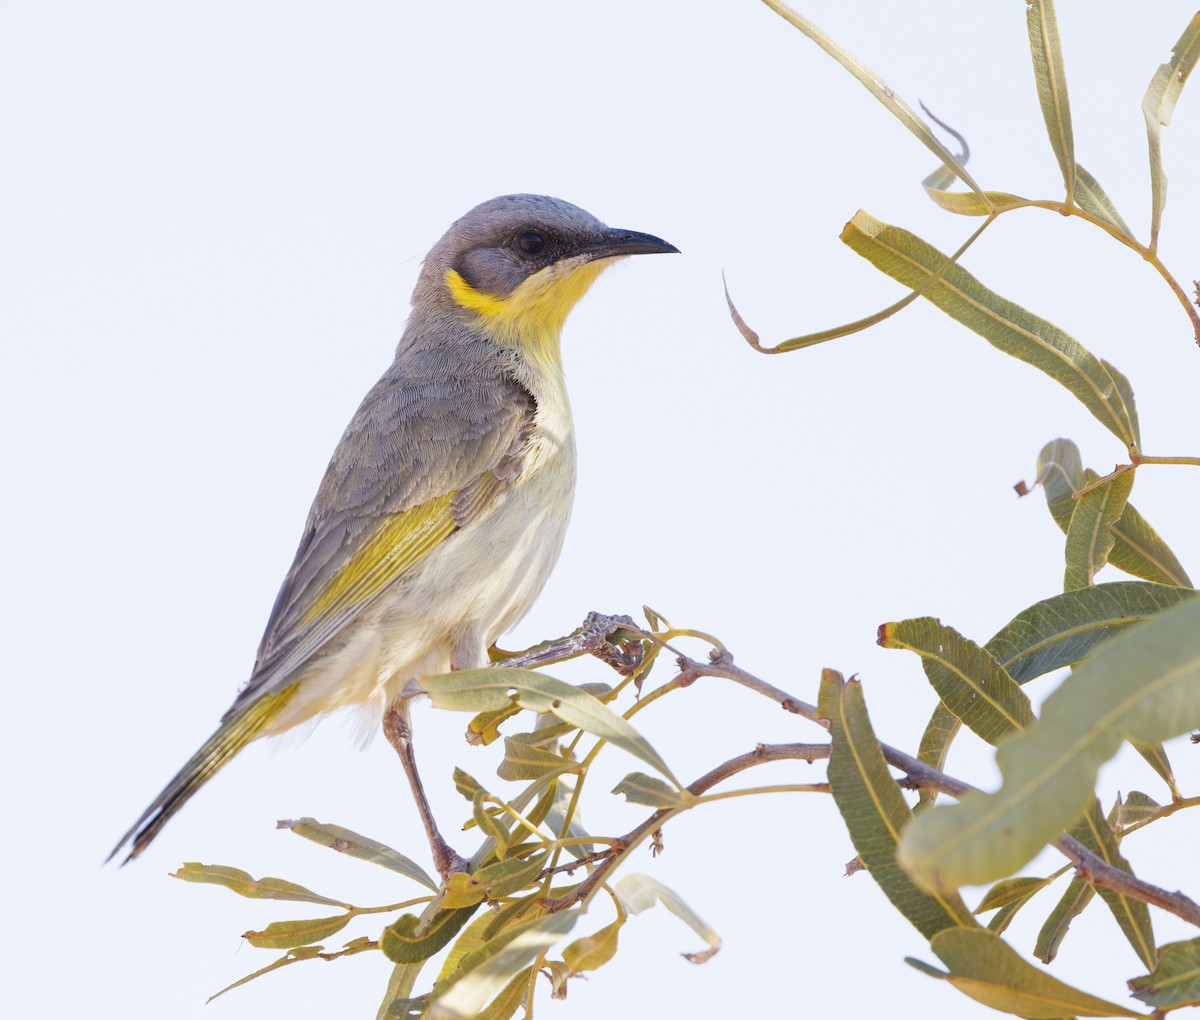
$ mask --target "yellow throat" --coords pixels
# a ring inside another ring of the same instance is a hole
[[[561,370],[560,337],[567,316],[599,276],[615,258],[590,259],[585,256],[558,261],[530,276],[503,298],[474,289],[454,268],[447,270],[445,278],[452,298],[460,306],[477,314],[481,326],[491,339],[500,344],[517,350],[539,366]]]

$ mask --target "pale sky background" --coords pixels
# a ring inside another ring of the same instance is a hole
[[[729,322],[721,290],[722,269],[746,318],[770,341],[858,319],[903,293],[836,240],[858,207],[952,250],[976,224],[936,210],[919,189],[932,157],[827,56],[754,0],[605,3],[11,3],[0,21],[0,273],[6,487],[3,564],[9,706],[5,739],[8,1015],[171,1018],[374,1017],[391,965],[376,953],[272,974],[205,1007],[205,996],[275,958],[242,943],[240,932],[324,909],[251,900],[164,877],[189,859],[290,878],[331,896],[378,904],[410,895],[391,875],[274,830],[275,819],[309,815],[360,831],[427,859],[399,765],[382,739],[360,753],[345,719],[326,720],[305,742],[252,746],[204,790],[132,867],[100,867],[113,842],[213,728],[245,675],[320,475],[347,418],[390,359],[422,256],[452,220],[479,201],[514,190],[557,194],[613,224],[663,235],[684,254],[632,260],[606,275],[569,321],[564,342],[581,458],[575,515],[561,563],[537,607],[505,642],[515,647],[570,631],[590,609],[632,612],[649,603],[677,624],[718,633],[746,668],[810,701],[823,665],[861,675],[876,728],[888,741],[913,751],[934,700],[915,657],[875,647],[878,623],[932,613],[982,642],[1022,608],[1061,589],[1061,539],[1041,499],[1013,496],[1046,440],[1068,435],[1099,471],[1121,459],[1122,449],[1064,390],[921,303],[868,333],[774,359],[752,353]],[[726,940],[721,954],[700,968],[680,958],[698,939],[661,908],[629,922],[616,960],[551,1003],[544,985],[537,1016],[992,1015],[901,962],[933,955],[867,876],[841,877],[853,848],[828,799],[781,795],[713,804],[670,825],[665,855],[632,864],[676,889]],[[1148,266],[1088,225],[1029,210],[1004,216],[965,261],[989,286],[1056,322],[1131,377],[1149,454],[1200,454],[1195,397],[1200,358],[1184,313]],[[1040,199],[1062,195],[1034,92],[1022,2],[930,6],[813,0],[800,6],[914,105],[919,98],[968,135],[982,184]],[[1150,215],[1141,94],[1195,9],[1192,4],[1060,3],[1078,155],[1143,239]],[[760,741],[820,739],[819,730],[741,692],[706,680],[638,717],[639,726],[685,781]],[[1170,188],[1160,250],[1181,281],[1200,276],[1200,83],[1191,84],[1163,138]],[[439,816],[460,850],[474,845],[454,829],[468,809],[449,781],[455,763],[493,785],[499,750],[472,750],[460,739],[466,717],[417,708],[417,752]],[[1119,1001],[1140,965],[1098,899],[1068,938],[1051,972]],[[1200,572],[1200,470],[1145,468],[1132,498],[1195,575]],[[1177,816],[1124,847],[1142,876],[1195,894],[1196,820]],[[604,792],[638,763],[612,750],[586,804],[593,831],[627,831],[643,814]],[[1104,774],[1105,789],[1163,789],[1136,758]],[[1060,890],[1036,899],[1009,933],[1025,952]],[[964,737],[950,771],[987,785],[995,774]],[[1173,756],[1185,793],[1200,792],[1199,750],[1177,742]],[[746,783],[816,781],[821,765],[761,768]],[[1159,942],[1195,934],[1156,911]],[[550,671],[574,681],[607,678],[598,664]],[[603,907],[576,934],[608,923]]]

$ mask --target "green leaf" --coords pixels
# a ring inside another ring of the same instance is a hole
[[[1120,806],[1118,814],[1118,821],[1122,828],[1155,816],[1162,810],[1162,805],[1144,793],[1137,791],[1130,791]]]
[[[562,838],[582,839],[590,835],[584,826],[578,804],[572,810],[571,803],[574,787],[567,784],[571,781],[567,780],[557,784],[554,793],[554,800],[545,820],[548,827]],[[595,846],[589,843],[568,845],[565,849],[579,860],[593,852]],[[566,816],[570,812],[569,823]]]
[[[423,962],[414,964],[397,964],[393,967],[385,993],[377,1013],[376,1020],[385,1020],[398,1014],[389,1012],[391,1006],[398,1001],[409,1001],[417,978],[423,967]]]
[[[448,1020],[459,1017],[474,1017],[536,959],[568,933],[581,915],[577,909],[539,917],[507,930],[464,959],[460,969],[445,988],[435,989],[435,996],[429,1012],[429,1020]]]
[[[1151,920],[1147,904],[1111,889],[1098,887],[1097,891],[1114,916],[1121,930],[1142,962],[1149,968],[1154,967],[1157,959]],[[1093,800],[1091,808],[1080,822],[1069,833],[1105,862],[1132,875],[1134,870],[1120,852],[1117,839],[1097,800]]]
[[[406,914],[385,929],[380,938],[380,947],[389,960],[395,963],[419,963],[429,958],[446,946],[477,909],[477,904],[452,910],[440,911],[431,918],[428,925],[418,931],[421,921],[416,915]]]
[[[1116,384],[1122,400],[1129,413],[1135,444],[1140,447],[1141,443],[1139,422],[1132,385],[1129,379],[1109,361],[1101,358],[1101,364],[1113,379]]]
[[[623,914],[613,922],[593,934],[576,940],[563,949],[563,958],[573,973],[577,973],[595,970],[607,963],[613,958],[618,947],[618,934],[626,919]]]
[[[473,874],[458,872],[450,876],[442,903],[443,908],[450,909],[471,905],[486,899],[495,901],[508,896],[530,884],[537,876],[546,864],[548,853],[543,851],[531,855],[525,859],[514,857],[488,865]]]
[[[624,794],[629,803],[649,806],[661,809],[668,809],[678,807],[683,803],[683,798],[678,791],[661,780],[639,772],[634,772],[623,778],[612,791],[613,794]]]
[[[852,843],[875,881],[900,913],[927,938],[949,927],[977,924],[957,894],[922,890],[897,866],[896,849],[900,835],[913,817],[887,767],[864,706],[860,682],[853,680],[846,682],[833,670],[824,670],[818,709],[820,716],[830,721],[832,748],[828,769],[834,800],[848,828]]]
[[[1186,1005],[1200,1005],[1200,937],[1189,940],[1167,944],[1160,947],[1158,966],[1149,974],[1129,981],[1128,985],[1135,998],[1157,1009],[1168,1009]]]
[[[581,767],[579,763],[565,758],[559,754],[515,737],[505,737],[505,756],[497,770],[497,775],[502,779],[512,781],[528,781],[569,772],[578,773]]]
[[[929,284],[934,273],[946,263],[946,255],[908,231],[882,223],[860,210],[842,231],[841,240],[883,272],[914,290],[928,284],[922,296],[1003,352],[1045,372],[1071,392],[1107,428],[1128,446],[1136,442],[1135,426],[1114,379],[1095,356],[1062,329],[988,289],[959,265],[948,266],[940,280]]]
[[[628,873],[612,887],[621,907],[627,914],[637,915],[659,903],[685,923],[708,944],[708,950],[681,954],[690,962],[698,964],[705,963],[721,949],[721,940],[717,933],[688,906],[674,890],[641,873]]]
[[[1061,982],[1028,963],[991,931],[955,928],[936,934],[931,941],[933,951],[951,971],[947,980],[970,997],[994,1009],[1031,1019],[1055,1020],[1059,1018],[1105,1016],[1135,1017],[1140,1015],[1121,1006],[1087,994]]]
[[[1076,176],[1073,135],[1065,71],[1056,16],[1052,0],[1027,0],[1026,9],[1028,31],[1039,100],[1051,145],[1060,166],[1067,194],[1067,204],[1072,203]]]
[[[473,802],[478,794],[486,791],[478,781],[461,769],[456,767],[453,773],[453,777],[457,791],[468,800]]]
[[[1066,562],[1064,590],[1077,590],[1093,584],[1095,575],[1107,562],[1115,540],[1111,530],[1124,513],[1135,475],[1130,470],[1091,490],[1076,500],[1067,532],[1065,552]]]
[[[351,904],[319,895],[304,887],[282,879],[269,877],[257,881],[245,872],[228,866],[208,866],[193,862],[189,862],[170,876],[190,882],[221,885],[244,897],[307,902],[351,908]]]
[[[950,745],[961,727],[961,721],[939,700],[922,735],[918,751],[919,760],[943,772]],[[916,810],[919,812],[936,801],[938,791],[930,789],[921,789]]]
[[[570,725],[581,728],[625,750],[654,768],[678,786],[672,773],[650,744],[626,721],[589,693],[544,674],[522,669],[486,668],[460,671],[423,679],[420,685],[428,693],[437,707],[461,711],[497,710],[514,701],[522,707],[543,714],[552,714]]]
[[[336,825],[319,823],[314,819],[306,817],[298,820],[282,820],[277,823],[277,827],[290,829],[295,834],[346,855],[375,864],[406,876],[436,892],[439,887],[422,868],[409,858],[384,844]]]
[[[930,127],[873,72],[817,26],[778,0],[764,0],[765,4],[786,20],[819,46],[849,72],[894,116],[947,167],[973,191],[981,193],[981,189],[958,160],[938,139]]]
[[[1159,67],[1149,85],[1142,102],[1142,108],[1146,123],[1148,140],[1152,193],[1152,208],[1150,249],[1155,251],[1165,201],[1167,180],[1162,168],[1161,153],[1161,127],[1169,125],[1174,108],[1187,79],[1200,57],[1200,12],[1197,12],[1173,48],[1171,61]]]
[[[980,736],[992,744],[1016,730],[1025,729],[1034,719],[1028,698],[988,652],[934,618],[926,617],[880,625],[877,642],[883,647],[913,651],[920,656],[927,676],[942,702],[953,714]]]
[[[529,984],[532,968],[528,967],[516,974],[496,997],[474,1016],[473,1020],[508,1020],[513,1016],[525,997]]]
[[[1111,200],[1099,183],[1082,165],[1076,163],[1074,197],[1076,203],[1082,210],[1112,226],[1126,237],[1133,238],[1132,232],[1118,212]]]
[[[1171,764],[1165,749],[1161,743],[1146,743],[1131,739],[1131,744],[1151,767],[1164,781],[1171,792],[1173,799],[1181,796],[1178,789]]]
[[[248,931],[242,936],[256,948],[279,949],[291,949],[317,942],[333,935],[344,928],[352,918],[352,914],[348,913],[332,917],[270,923],[264,931]]]
[[[316,958],[323,948],[322,946],[306,946],[291,950],[285,956],[262,968],[236,981],[210,996],[206,1002],[210,1003],[227,992],[243,985],[259,977],[288,965],[305,960]]]
[[[987,892],[973,913],[980,914],[1018,901],[1025,901],[1054,881],[1054,878],[1044,878],[1020,876],[1003,880],[995,885]]]
[[[990,191],[980,193],[970,192],[954,192],[931,186],[926,182],[925,190],[930,199],[941,208],[955,214],[969,216],[989,216],[995,213],[1025,207],[1030,204],[1029,200],[1009,193]]]
[[[937,882],[952,886],[990,882],[1018,870],[1047,842],[1080,817],[1091,803],[1097,771],[1127,738],[1149,743],[1167,739],[1200,725],[1200,602],[1192,600],[1127,630],[1095,651],[1045,702],[1040,722],[1001,744],[996,755],[1005,782],[996,794],[969,793],[958,805],[932,807],[913,822],[902,840],[899,853],[906,869],[924,883]]]
[[[1102,641],[1121,633],[1127,628],[1195,597],[1197,593],[1192,589],[1138,581],[1121,581],[1097,585],[1057,595],[1029,606],[1007,624],[984,646],[1016,682],[1023,684],[1036,677],[1083,660]]]
[[[1056,956],[1059,948],[1073,920],[1082,913],[1095,896],[1095,887],[1076,879],[1071,881],[1060,900],[1043,925],[1038,935],[1033,955],[1044,963],[1049,964]]]
[[[511,837],[509,819],[507,815],[489,809],[490,796],[482,791],[476,795],[473,806],[473,818],[480,831],[495,843],[495,853],[498,859],[504,859]]]
[[[1127,573],[1161,584],[1192,588],[1192,582],[1175,556],[1155,531],[1132,505],[1128,504],[1121,519],[1113,528],[1114,544],[1108,561]],[[1070,440],[1056,439],[1045,445],[1038,458],[1038,478],[1042,485],[1051,514],[1062,531],[1066,532],[1074,509],[1073,493],[1100,477],[1093,471],[1083,469],[1078,450]]]

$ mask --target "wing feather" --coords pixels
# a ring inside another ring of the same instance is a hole
[[[343,628],[426,555],[485,510],[518,475],[537,407],[532,395],[511,376],[493,346],[482,344],[473,357],[456,356],[453,363],[472,366],[468,373],[450,374],[445,356],[429,350],[401,355],[364,399],[334,453],[309,514],[302,541],[274,606],[251,677],[228,714],[283,684]]]

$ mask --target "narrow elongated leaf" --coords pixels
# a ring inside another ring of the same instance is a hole
[[[1114,544],[1109,556],[1109,562],[1128,573],[1157,583],[1192,588],[1192,582],[1173,553],[1132,504],[1127,504],[1121,519],[1113,528]],[[1093,470],[1083,469],[1078,450],[1071,440],[1055,439],[1045,446],[1038,457],[1038,472],[1052,517],[1063,532],[1067,531],[1074,506],[1072,494],[1099,477]]]
[[[1149,85],[1142,102],[1142,108],[1147,127],[1152,193],[1151,238],[1149,247],[1155,251],[1165,202],[1167,180],[1162,168],[1161,153],[1161,127],[1169,125],[1174,108],[1188,77],[1200,58],[1200,12],[1197,12],[1173,48],[1171,61],[1159,67]]]
[[[1093,899],[1096,891],[1094,887],[1080,880],[1074,879],[1069,884],[1063,895],[1039,931],[1034,950],[1033,955],[1043,963],[1048,964],[1054,960],[1073,920],[1083,912]]]
[[[1147,743],[1132,739],[1130,743],[1135,749],[1168,786],[1173,798],[1181,797],[1176,783],[1172,766],[1165,749],[1161,743]]]
[[[1028,607],[1002,628],[985,646],[1016,682],[1020,683],[1083,660],[1099,642],[1121,633],[1124,629],[1195,597],[1197,593],[1192,589],[1138,581],[1121,581],[1097,585],[1057,595]]]
[[[1084,211],[1109,224],[1129,239],[1133,236],[1131,231],[1098,181],[1081,165],[1076,163],[1074,197],[1076,204]]]
[[[1118,813],[1118,823],[1123,828],[1155,816],[1162,810],[1162,805],[1146,794],[1136,790],[1130,792],[1122,803]]]
[[[970,192],[954,192],[926,185],[925,190],[930,199],[941,208],[955,214],[967,216],[988,216],[996,213],[1029,206],[1029,200],[1009,193],[988,191],[982,193]]]
[[[828,769],[834,800],[848,828],[852,843],[875,881],[900,913],[928,939],[944,929],[960,925],[976,926],[970,912],[957,894],[938,891],[927,892],[917,887],[896,862],[896,847],[902,833],[914,818],[888,769],[866,712],[859,681],[846,682],[833,670],[824,670],[818,707],[821,717],[830,720],[832,748]]]
[[[958,160],[940,141],[929,126],[870,69],[847,51],[819,27],[778,0],[764,0],[766,5],[807,36],[853,75],[867,90],[947,167],[973,191],[981,193],[981,189]]]
[[[1134,1017],[1141,1015],[1121,1006],[1087,994],[1061,982],[1028,963],[993,933],[980,929],[970,930],[958,928],[939,933],[930,941],[933,951],[951,971],[948,980],[967,995],[995,1009],[1027,1018],[1054,1020],[1058,1018],[1111,1016]]]
[[[611,792],[624,795],[629,803],[645,805],[657,808],[673,808],[683,804],[683,798],[677,790],[660,780],[639,772],[628,774]]]
[[[317,942],[327,938],[341,930],[348,924],[353,915],[343,914],[332,917],[270,923],[264,931],[248,931],[242,936],[256,948],[281,949],[291,949]]]
[[[1017,901],[1024,901],[1053,882],[1054,878],[1046,878],[1019,876],[1001,881],[990,889],[975,909],[976,914],[987,912]]]
[[[1150,914],[1147,904],[1111,889],[1098,886],[1097,891],[1114,916],[1121,930],[1140,959],[1149,969],[1155,966],[1157,958]],[[1133,869],[1120,852],[1116,837],[1097,800],[1093,800],[1091,809],[1086,813],[1083,820],[1071,829],[1070,834],[1105,862],[1133,875]]]
[[[421,928],[421,919],[411,914],[406,914],[384,930],[380,938],[380,948],[393,963],[419,963],[429,958],[445,947],[461,929],[477,909],[477,904],[453,910],[441,911],[432,918],[427,926]]]
[[[1129,413],[1136,446],[1141,447],[1140,428],[1132,385],[1129,379],[1109,361],[1101,358],[1101,364],[1114,380],[1125,406]]]
[[[390,1010],[394,1002],[409,1000],[423,964],[394,964],[384,995],[377,1012],[376,1020],[385,1020],[394,1015]]]
[[[563,959],[574,973],[596,970],[613,958],[618,947],[618,938],[620,929],[624,924],[626,919],[623,915],[594,934],[575,940],[563,950]]]
[[[496,997],[535,960],[569,932],[581,914],[577,909],[542,916],[517,926],[492,939],[479,950],[466,958],[449,987],[437,990],[428,1014],[429,1020],[453,1020],[476,1016],[485,1005]]]
[[[528,967],[516,974],[496,997],[491,1002],[475,1015],[474,1020],[509,1020],[520,1006],[527,992],[532,968]]]
[[[455,909],[478,903],[484,899],[497,900],[506,897],[530,884],[546,864],[548,852],[532,853],[527,859],[511,858],[491,864],[472,874],[457,872],[450,876],[441,904],[444,909]]]
[[[336,825],[319,823],[314,819],[305,817],[298,820],[282,820],[277,823],[278,827],[290,829],[295,834],[346,855],[375,864],[406,876],[436,892],[439,886],[422,868],[409,858],[384,844]]]
[[[678,786],[673,774],[650,744],[626,721],[589,693],[544,674],[522,669],[486,668],[462,671],[422,679],[421,685],[437,707],[461,711],[497,710],[514,701],[522,707],[543,714],[553,714],[558,718],[620,747],[654,768]]]
[[[580,769],[579,763],[570,760],[557,753],[515,738],[505,737],[505,756],[497,770],[497,775],[502,779],[512,781],[528,781],[569,772],[577,773]]]
[[[940,280],[929,285],[922,296],[1005,353],[1040,369],[1069,390],[1097,419],[1127,445],[1136,443],[1134,424],[1115,381],[1095,356],[1062,329],[988,289],[960,265],[949,266]],[[946,255],[908,231],[882,223],[860,210],[844,228],[840,239],[883,272],[914,290],[928,283],[934,272],[946,262]]]
[[[1127,630],[1095,651],[1045,702],[1040,722],[1000,745],[996,756],[1005,782],[996,794],[971,793],[958,804],[931,808],[914,821],[901,841],[900,856],[905,868],[923,883],[972,884],[996,880],[1022,867],[1043,845],[1079,818],[1090,803],[1098,769],[1114,754],[1124,739],[1158,742],[1200,726],[1200,602],[1192,600]]]
[[[884,624],[879,628],[878,643],[885,648],[907,649],[919,655],[928,678],[942,702],[957,718],[988,742],[994,744],[1008,734],[1026,727],[1034,718],[1028,698],[989,653],[951,628],[933,618],[925,617]]]
[[[571,809],[571,802],[574,788],[568,785],[571,780],[566,780],[556,784],[554,799],[545,819],[547,826],[561,838],[581,839],[589,835],[584,825],[578,804],[571,813],[569,825],[567,821],[567,814]],[[566,847],[567,852],[581,859],[594,851],[594,844],[571,844]]]
[[[1053,0],[1027,0],[1026,11],[1029,37],[1039,101],[1050,142],[1061,170],[1066,190],[1068,204],[1072,203],[1076,177],[1073,135],[1064,63]]]
[[[950,745],[962,725],[959,719],[939,700],[922,735],[918,751],[918,759],[943,772]],[[919,794],[917,811],[923,810],[926,806],[935,802],[938,792],[930,789],[922,789]]]
[[[291,950],[281,958],[266,966],[236,981],[210,996],[207,1002],[209,1003],[228,992],[268,973],[303,960],[316,958],[323,948],[322,946],[306,946]]]
[[[706,962],[720,950],[721,940],[717,933],[690,908],[675,891],[646,875],[639,873],[628,873],[612,887],[623,911],[631,915],[637,915],[659,903],[685,923],[708,944],[708,950],[681,954],[690,962],[699,964]]]
[[[1095,575],[1107,562],[1115,540],[1112,530],[1125,511],[1134,478],[1134,471],[1128,471],[1087,492],[1076,501],[1068,528],[1065,548],[1066,566],[1064,578],[1064,590],[1075,590],[1093,585]]]
[[[342,901],[322,896],[304,887],[283,879],[267,877],[257,881],[244,871],[226,866],[208,866],[190,861],[171,876],[185,881],[221,885],[244,897],[307,902],[343,907],[349,909],[351,905]]]
[[[511,838],[509,817],[489,807],[490,796],[482,792],[476,795],[473,805],[473,819],[480,831],[495,843],[494,851],[498,859],[504,859]]]
[[[1166,1009],[1186,1005],[1200,1005],[1200,937],[1189,940],[1167,944],[1160,948],[1158,966],[1149,974],[1129,981],[1128,985],[1134,996],[1143,1002],[1157,1009]]]

